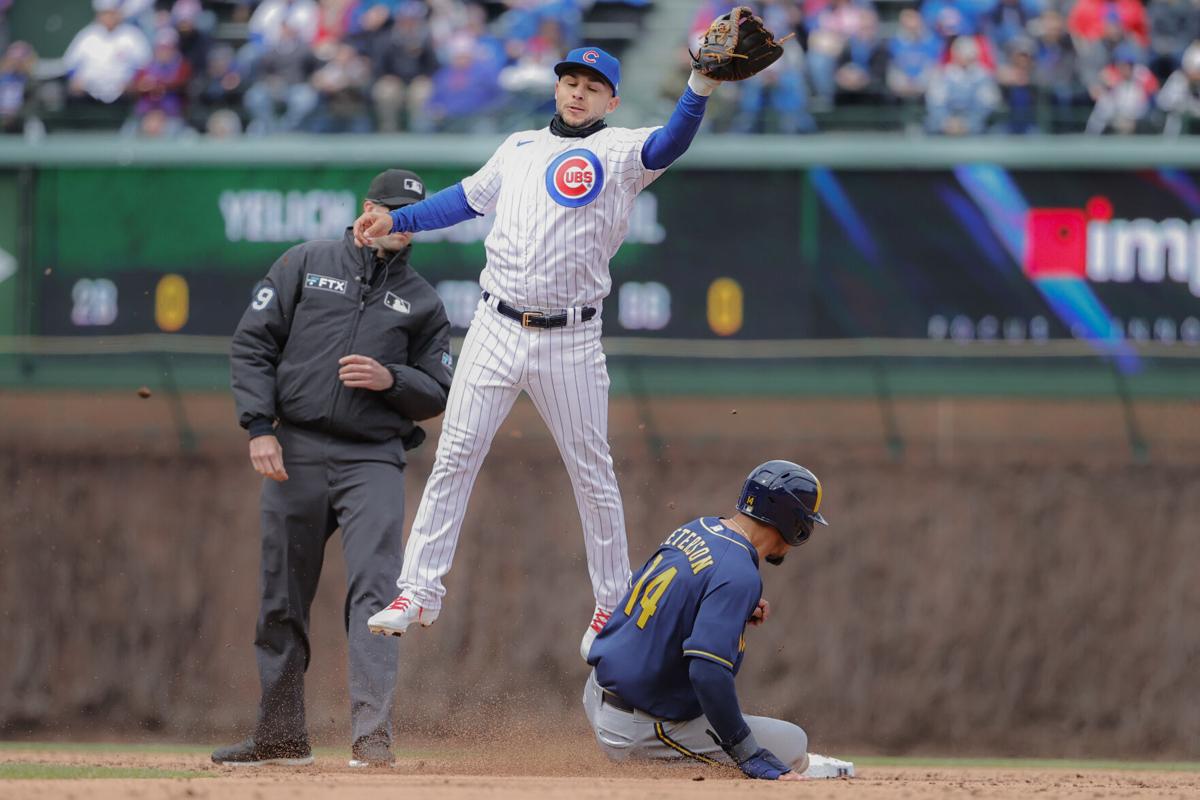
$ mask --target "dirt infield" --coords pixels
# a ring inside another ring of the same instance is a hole
[[[758,797],[784,792],[811,800],[833,798],[943,798],[1103,797],[1107,798],[1194,797],[1200,792],[1200,772],[1098,769],[1070,765],[1052,769],[976,767],[860,766],[858,778],[777,785],[745,780],[729,770],[690,765],[621,767],[607,763],[585,740],[526,745],[502,744],[468,750],[447,750],[445,755],[404,755],[393,770],[364,772],[345,767],[345,754],[320,754],[314,767],[242,769],[216,767],[202,754],[126,752],[65,752],[54,750],[7,750],[0,752],[0,766],[12,763],[149,768],[196,771],[196,779],[0,780],[0,798],[85,798],[103,800],[114,798],[218,798],[224,800],[276,800],[419,797],[423,800],[457,800],[482,796],[493,800],[533,800],[568,797],[572,800],[614,800],[653,797],[668,800]]]

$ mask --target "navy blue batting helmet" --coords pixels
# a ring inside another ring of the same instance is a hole
[[[740,512],[775,528],[789,545],[797,546],[804,543],[812,534],[814,523],[824,525],[828,524],[819,512],[822,496],[822,487],[817,477],[807,468],[786,460],[771,460],[754,468],[745,481],[737,506]]]

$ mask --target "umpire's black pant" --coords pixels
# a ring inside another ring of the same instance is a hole
[[[285,425],[277,429],[288,481],[264,480],[261,507],[262,536],[261,605],[255,641],[262,693],[255,739],[261,744],[307,739],[303,679],[311,657],[308,631],[310,608],[316,592],[327,540],[340,526],[348,581],[344,613],[349,643],[349,676],[353,738],[377,735],[390,742],[392,702],[398,663],[398,640],[369,633],[367,618],[392,601],[401,564],[404,515],[404,452],[400,440],[382,444],[360,443]]]

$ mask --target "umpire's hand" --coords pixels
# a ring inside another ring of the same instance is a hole
[[[281,446],[274,435],[263,435],[251,439],[249,443],[250,459],[256,472],[266,477],[280,482],[288,480],[288,476],[284,467]]]
[[[377,391],[385,391],[393,386],[395,379],[391,371],[375,360],[366,356],[354,354],[339,358],[339,378],[347,388],[359,388]]]

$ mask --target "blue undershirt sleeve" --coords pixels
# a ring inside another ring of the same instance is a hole
[[[705,716],[723,743],[738,744],[751,732],[741,712],[736,692],[733,673],[723,666],[707,659],[694,657],[689,659],[689,677]]]
[[[667,168],[686,151],[697,132],[702,121],[708,98],[697,94],[690,88],[686,88],[666,125],[653,132],[644,143],[641,153],[641,161],[646,168],[654,170]]]
[[[475,217],[482,216],[469,206],[461,181],[428,197],[424,200],[389,212],[393,221],[392,233],[403,232],[415,232],[445,228]]]

